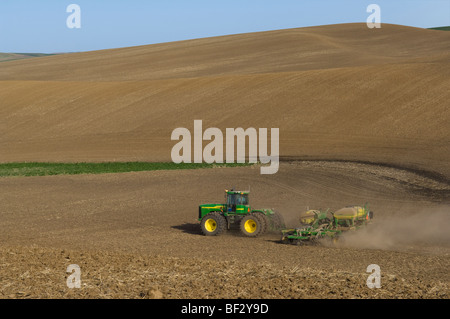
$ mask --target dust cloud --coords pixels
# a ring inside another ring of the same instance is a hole
[[[385,216],[379,219],[374,218],[373,222],[366,227],[358,230],[345,233],[342,238],[341,245],[346,247],[391,250],[395,250],[405,248],[415,248],[435,246],[450,248],[450,207],[444,208],[433,209],[429,211],[412,211],[408,214],[404,214]]]

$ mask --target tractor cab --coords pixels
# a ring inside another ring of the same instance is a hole
[[[229,213],[244,213],[242,214],[249,212],[250,208],[249,203],[249,191],[236,191],[232,189],[233,190],[225,190],[226,202],[226,211]]]

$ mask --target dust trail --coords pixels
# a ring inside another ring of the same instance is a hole
[[[344,247],[393,250],[405,248],[414,248],[434,246],[450,248],[450,207],[423,211],[412,211],[408,214],[403,214],[387,216],[379,219],[374,219],[373,223],[362,229],[344,234],[342,244]]]

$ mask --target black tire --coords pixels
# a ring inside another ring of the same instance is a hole
[[[263,229],[263,225],[264,221],[256,214],[249,214],[242,218],[242,219],[240,223],[240,227],[241,233],[248,237],[256,237],[260,234]]]
[[[269,223],[270,231],[272,231],[276,232],[281,230],[285,228],[286,227],[285,224],[283,216],[279,213],[278,212],[274,212],[274,214],[269,217],[270,222]]]
[[[221,213],[217,212],[211,212],[204,216],[201,221],[201,228],[204,235],[209,236],[216,236],[222,233],[227,227],[227,222],[225,218]]]
[[[262,223],[261,231],[260,231],[259,235],[261,235],[265,233],[268,230],[270,222],[269,219],[264,213],[260,212],[256,212],[252,214],[256,215],[255,216],[259,217]]]

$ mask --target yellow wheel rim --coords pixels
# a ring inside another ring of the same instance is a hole
[[[246,232],[250,233],[254,233],[255,232],[257,228],[257,224],[254,220],[250,219],[244,223],[244,227],[246,231]]]
[[[217,226],[217,224],[215,220],[211,218],[205,221],[205,229],[209,232],[214,232],[216,230]]]

